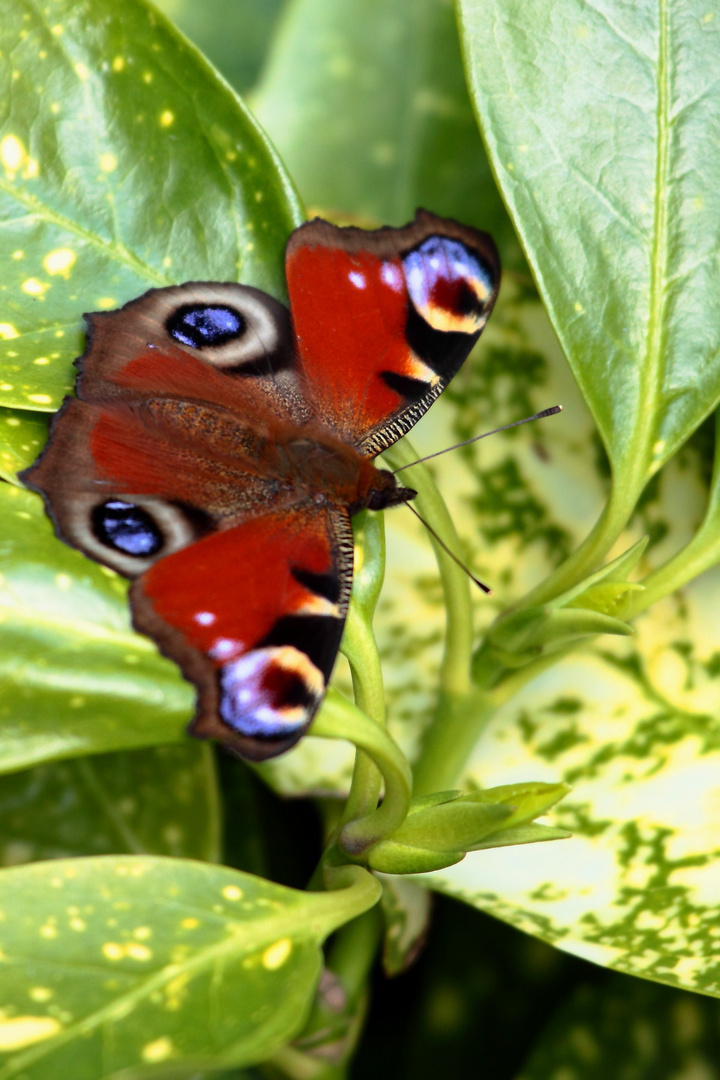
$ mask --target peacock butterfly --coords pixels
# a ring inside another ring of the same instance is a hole
[[[409,226],[371,231],[336,227],[317,218],[293,231],[286,249],[286,271],[291,310],[258,289],[233,283],[197,282],[151,290],[116,311],[88,314],[88,346],[77,364],[76,398],[67,397],[52,424],[48,446],[21,478],[42,496],[60,538],[130,579],[132,623],[177,664],[199,692],[191,733],[217,739],[246,758],[260,761],[285,751],[303,735],[320,703],[339,648],[351,588],[353,561],[351,516],[363,508],[378,510],[408,501],[416,494],[371,461],[412,427],[456,373],[482,331],[496,298],[500,272],[496,247],[488,235],[420,210]]]

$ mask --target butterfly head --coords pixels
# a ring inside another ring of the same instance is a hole
[[[367,490],[364,505],[358,509],[365,508],[376,511],[407,502],[415,498],[417,493],[414,489],[402,487],[398,484],[394,474],[388,470],[382,469],[375,469],[372,483]]]

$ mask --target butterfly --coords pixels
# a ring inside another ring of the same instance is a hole
[[[197,688],[197,709],[190,733],[217,740],[246,759],[260,761],[285,751],[304,734],[320,704],[338,652],[351,591],[353,560],[352,515],[363,509],[379,510],[406,502],[416,494],[371,460],[414,426],[458,370],[483,329],[497,296],[500,272],[497,250],[489,235],[421,210],[409,226],[371,231],[337,227],[315,218],[290,235],[285,262],[290,309],[257,288],[234,283],[194,282],[149,291],[114,311],[85,315],[89,327],[86,352],[77,360],[76,397],[67,397],[52,423],[48,445],[21,479],[43,497],[59,538],[133,581],[129,595],[134,628],[150,637]]]

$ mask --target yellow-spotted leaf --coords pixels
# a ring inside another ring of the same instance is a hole
[[[3,303],[0,319],[0,404],[43,411],[55,410],[73,383],[72,359],[83,351],[83,312],[116,307],[149,288],[191,280],[239,280],[283,295],[282,255],[287,234],[299,220],[298,205],[272,148],[240,101],[194,48],[153,8],[141,0],[128,0],[120,6],[110,0],[50,0],[40,7],[28,0],[5,5],[0,26],[0,96],[5,103],[0,122],[0,203]]]
[[[185,738],[184,731],[193,711],[192,689],[181,679],[177,667],[161,657],[149,639],[135,633],[130,626],[125,581],[56,540],[39,498],[17,487],[0,482],[0,688],[0,772],[10,772],[34,764],[72,756],[176,741]]]
[[[110,1076],[182,1075],[207,1067],[222,1068],[266,1059],[297,1032],[307,1014],[321,966],[320,946],[329,933],[376,902],[380,889],[371,877],[337,893],[302,893],[244,873],[183,859],[109,857],[53,861],[1,872],[0,975],[0,1077],[29,1080],[102,1080]]]
[[[32,411],[7,408],[1,408],[0,413],[0,478],[18,484],[17,473],[32,464],[45,443],[47,435],[47,417]]]

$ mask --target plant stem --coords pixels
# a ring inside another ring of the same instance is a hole
[[[442,694],[432,723],[425,734],[420,755],[413,769],[414,781],[413,792],[415,796],[423,795],[456,787],[468,759],[482,731],[498,707],[497,698],[492,694],[478,690],[472,690],[460,695]]]

